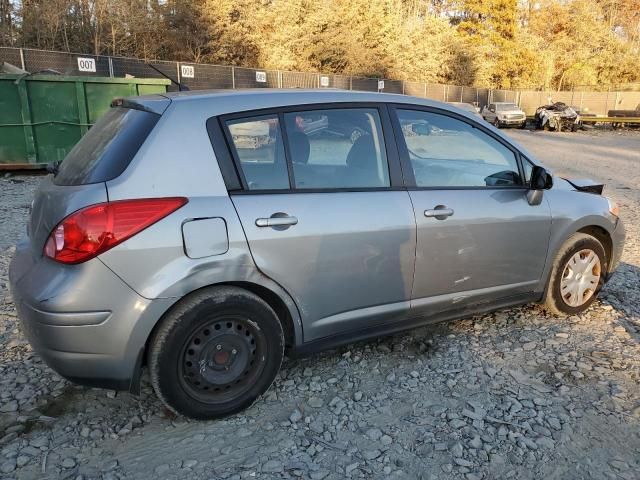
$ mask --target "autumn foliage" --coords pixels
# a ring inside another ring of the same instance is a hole
[[[289,70],[314,71],[499,88],[540,88],[568,89],[580,85],[606,85],[640,81],[640,0],[339,0],[0,0],[0,45],[29,47],[66,51],[223,64]]]

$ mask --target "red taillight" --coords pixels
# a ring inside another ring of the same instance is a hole
[[[93,205],[80,210],[70,215],[54,228],[45,245],[44,255],[64,264],[77,264],[88,260],[106,251],[136,234],[168,215],[187,203],[187,199],[179,196],[169,198],[159,198],[116,201]]]

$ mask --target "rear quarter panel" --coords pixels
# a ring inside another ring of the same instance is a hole
[[[248,282],[268,288],[282,299],[288,308],[294,323],[296,339],[302,339],[301,325],[295,303],[283,288],[262,274],[255,266],[239,218],[226,190],[206,128],[206,120],[216,113],[191,102],[178,108],[174,104],[170,105],[129,166],[121,176],[107,183],[109,199],[114,200],[153,197],[166,197],[182,196],[188,198],[187,204],[162,220],[100,256],[100,260],[140,295],[148,299],[171,298],[177,300],[200,288],[224,282]],[[224,219],[227,228],[229,249],[224,253],[201,258],[189,258],[185,253],[182,226],[186,220],[214,217]]]

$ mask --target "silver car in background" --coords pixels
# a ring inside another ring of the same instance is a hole
[[[81,384],[138,392],[142,368],[146,366],[157,395],[174,411],[198,419],[217,418],[244,409],[269,388],[286,353],[298,355],[422,325],[530,302],[541,302],[555,314],[578,314],[587,308],[619,263],[626,232],[614,204],[601,195],[603,185],[554,177],[526,151],[475,116],[441,103],[399,95],[332,91],[240,91],[178,93],[118,100],[42,183],[33,202],[27,237],[17,245],[10,269],[10,284],[25,336],[46,362],[63,376]]]
[[[527,122],[526,113],[515,104],[507,102],[495,102],[484,106],[481,113],[484,120],[492,124],[497,128],[508,126],[515,126],[520,128],[524,128]]]

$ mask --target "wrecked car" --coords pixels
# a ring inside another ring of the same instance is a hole
[[[549,105],[544,105],[537,108],[535,114],[535,124],[537,129],[560,131],[567,130],[576,131],[581,125],[581,116],[571,107],[562,102],[556,102]]]

